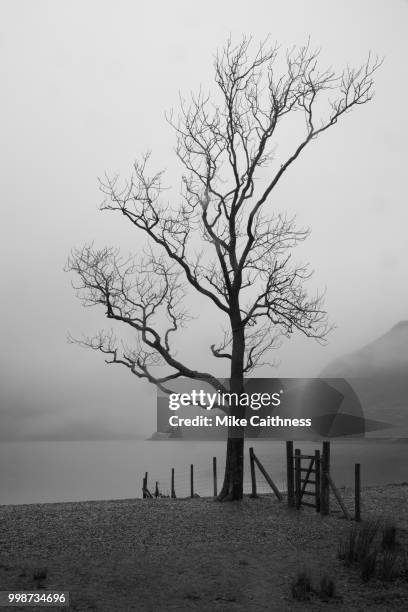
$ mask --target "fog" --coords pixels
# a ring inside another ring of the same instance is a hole
[[[406,67],[408,2],[367,0],[335,2],[330,0],[275,2],[209,1],[199,6],[187,1],[144,3],[117,1],[4,1],[0,26],[1,122],[1,352],[0,439],[85,439],[146,436],[155,428],[155,389],[116,366],[106,366],[103,356],[67,343],[67,334],[92,333],[106,325],[102,310],[82,308],[63,269],[71,248],[94,241],[97,246],[112,245],[138,252],[142,239],[122,217],[97,210],[102,198],[96,178],[106,172],[128,175],[133,161],[150,148],[155,169],[167,168],[166,183],[177,187],[181,170],[173,154],[174,134],[164,118],[165,111],[178,105],[179,93],[214,88],[212,66],[214,53],[230,35],[237,40],[244,32],[259,41],[268,34],[284,48],[304,43],[310,35],[313,46],[321,47],[321,62],[336,68],[363,63],[370,51],[386,59],[375,77],[375,99],[367,105],[357,108],[310,146],[283,179],[270,202],[271,210],[286,210],[297,215],[300,225],[309,225],[312,232],[297,254],[302,261],[309,261],[315,272],[311,286],[326,289],[326,308],[335,327],[326,347],[296,335],[279,350],[280,367],[260,369],[259,376],[315,376],[333,359],[372,341],[407,316],[408,287],[406,280],[408,209],[406,205],[406,143],[408,136]],[[200,299],[200,317],[181,343],[184,361],[219,373],[219,361],[212,358],[208,346],[217,340],[218,328],[212,318],[212,308]]]

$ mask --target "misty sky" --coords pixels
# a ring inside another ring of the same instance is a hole
[[[314,143],[284,177],[270,204],[271,209],[296,212],[300,225],[308,224],[313,232],[298,254],[316,270],[312,285],[327,289],[326,305],[331,321],[338,325],[325,348],[296,336],[282,348],[278,356],[282,363],[277,371],[259,370],[259,375],[315,376],[332,358],[351,351],[378,337],[399,321],[408,318],[406,173],[408,128],[407,110],[408,2],[397,0],[233,1],[194,3],[188,2],[80,1],[3,1],[0,26],[1,124],[1,354],[0,439],[96,437],[151,434],[155,423],[155,389],[117,367],[105,366],[102,356],[67,344],[65,335],[96,331],[104,325],[103,312],[82,308],[63,269],[70,249],[88,242],[121,246],[137,252],[141,239],[121,217],[97,211],[102,198],[96,181],[105,171],[127,175],[133,161],[146,149],[152,149],[155,168],[168,168],[167,183],[177,183],[180,171],[172,153],[174,135],[164,118],[164,111],[177,106],[179,92],[213,87],[212,56],[230,34],[237,40],[244,32],[259,40],[269,34],[284,47],[304,43],[310,34],[313,46],[322,47],[321,62],[338,68],[363,63],[369,50],[386,59],[375,79],[376,97],[370,104],[356,109]],[[201,322],[193,324],[194,347],[190,338],[182,345],[187,359],[218,373],[219,362],[212,363],[207,346],[217,340],[217,328],[205,327],[205,306]]]

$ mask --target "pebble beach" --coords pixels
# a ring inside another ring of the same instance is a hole
[[[350,523],[343,518],[333,498],[331,504],[333,511],[329,517],[320,517],[312,509],[288,510],[284,499],[280,504],[274,496],[266,495],[256,499],[245,498],[242,502],[220,503],[208,498],[100,501],[0,506],[0,590],[29,590],[37,587],[33,576],[42,571],[45,575],[43,587],[47,590],[70,591],[70,611],[113,611],[254,610],[317,610],[330,608],[347,611],[408,610],[408,581],[400,580],[386,586],[376,581],[365,584],[337,559],[338,540],[350,529]],[[396,521],[400,543],[408,546],[408,484],[364,488],[362,496],[363,519],[380,517]],[[307,567],[317,580],[326,573],[336,582],[336,599],[329,603],[314,601],[303,603],[292,601],[289,585],[301,567]],[[348,506],[352,511],[352,491],[342,491]]]

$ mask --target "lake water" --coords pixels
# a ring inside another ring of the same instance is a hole
[[[194,464],[196,492],[202,496],[212,495],[212,456],[217,457],[219,487],[222,479],[225,450],[225,442],[193,442],[161,441],[157,442],[133,440],[129,441],[69,442],[18,442],[0,443],[0,504],[13,504],[130,498],[141,497],[141,483],[145,471],[149,473],[149,487],[153,490],[155,481],[159,482],[160,489],[165,493],[169,493],[171,467],[175,467],[175,487],[177,496],[187,496],[190,491],[190,463]],[[332,474],[337,486],[353,486],[354,462],[362,463],[362,485],[393,483],[408,481],[408,444],[401,441],[340,440],[332,442]],[[246,462],[248,457],[248,447],[253,445],[257,455],[279,488],[285,489],[285,442],[248,440],[246,444]],[[308,454],[320,445],[315,442],[300,442],[295,445]],[[258,471],[258,492],[271,491]],[[245,490],[250,491],[249,465],[245,465]]]

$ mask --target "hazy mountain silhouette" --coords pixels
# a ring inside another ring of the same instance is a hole
[[[366,346],[329,364],[320,374],[321,377],[334,377],[345,378],[353,387],[360,399],[366,417],[386,421],[394,425],[393,429],[384,431],[382,435],[400,436],[404,437],[408,436],[408,321],[401,321],[385,334]]]

